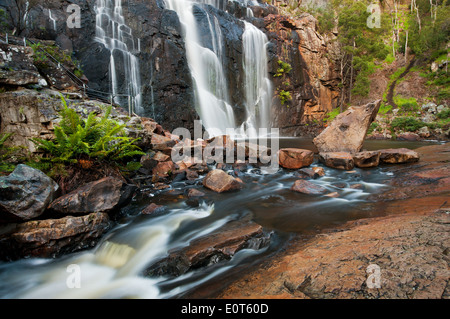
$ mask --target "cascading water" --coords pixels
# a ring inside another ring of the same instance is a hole
[[[207,131],[212,135],[225,134],[227,129],[233,129],[237,128],[234,117],[234,113],[229,101],[227,82],[223,70],[223,40],[219,23],[214,15],[214,24],[208,13],[207,14],[212,50],[201,45],[198,32],[197,22],[194,15],[194,5],[199,4],[211,5],[217,8],[221,8],[225,2],[217,0],[199,0],[195,2],[184,0],[165,0],[167,8],[176,12],[185,31],[184,38],[186,46],[186,53],[191,73],[194,80],[199,115]],[[271,86],[267,76],[267,60],[266,49],[267,39],[262,31],[247,22],[243,43],[245,54],[244,70],[246,97],[245,106],[247,119],[236,132],[239,136],[257,136],[257,129],[261,127],[269,128],[269,113],[271,93]]]
[[[122,98],[127,95],[133,97],[136,113],[142,112],[142,102],[140,76],[138,59],[132,52],[137,50],[131,29],[125,24],[125,20],[122,11],[122,0],[97,0],[96,11],[96,40],[104,45],[111,52],[110,61],[110,70],[111,90],[115,102],[123,105],[127,104]],[[118,74],[118,70],[119,62],[123,62],[124,78],[119,81]],[[120,87],[126,85],[125,89]],[[115,61],[119,59],[122,61]]]
[[[242,128],[247,130],[247,136],[254,137],[258,136],[257,128],[269,128],[270,124],[270,112],[272,89],[272,84],[268,77],[268,62],[266,50],[268,40],[265,34],[252,24],[244,21],[245,25],[245,30],[243,36],[244,73],[245,81],[245,107],[247,115],[247,120],[242,124]]]
[[[195,3],[185,0],[165,0],[166,7],[171,10],[175,11],[178,15],[180,21],[184,28],[185,34],[184,34],[186,49],[186,54],[189,66],[194,83],[198,108],[197,110],[207,131],[213,136],[225,133],[226,129],[235,127],[234,116],[232,108],[228,102],[228,92],[225,77],[223,71],[222,64],[218,57],[216,52],[202,46],[200,42],[197,27],[197,23],[195,19],[193,10]],[[211,29],[209,31],[217,37],[221,35],[215,33],[210,23]],[[216,45],[221,46],[219,38]]]

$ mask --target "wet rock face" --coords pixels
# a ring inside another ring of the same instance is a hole
[[[45,81],[39,73],[36,67],[33,63],[33,57],[34,53],[32,48],[13,45],[8,45],[4,43],[0,43],[0,85],[24,86],[33,84],[46,83]]]
[[[316,137],[313,141],[319,152],[348,152],[353,154],[359,152],[361,149],[369,127],[377,115],[381,100],[379,100],[364,106],[356,107],[355,106],[351,107],[346,111],[338,115],[326,129],[321,134]]]
[[[306,180],[300,179],[301,180],[297,180],[291,188],[293,191],[305,194],[312,195],[318,195],[327,193],[328,191],[327,189],[319,185],[317,185],[313,183]]]
[[[98,240],[110,227],[110,221],[107,213],[93,213],[91,214],[77,217],[69,216],[58,219],[50,219],[31,221],[14,225],[8,232],[0,234],[0,259],[5,260],[12,260],[20,258],[32,257],[49,258],[59,256],[65,253],[69,253],[94,246]]]
[[[411,163],[419,161],[420,157],[420,155],[416,152],[412,150],[404,148],[400,148],[402,149],[386,149],[380,150],[381,156],[380,154],[380,158],[381,162],[386,163],[392,164],[403,163]]]
[[[351,170],[353,169],[355,164],[354,161],[353,157],[350,153],[344,152],[325,152],[319,154],[319,161],[323,163],[327,166],[333,168],[345,170]]]
[[[29,220],[40,216],[51,202],[57,195],[59,187],[53,180],[40,171],[20,163],[13,172],[8,176],[4,177],[0,177],[0,222],[5,221]]]
[[[221,261],[230,259],[240,250],[246,248],[259,249],[268,245],[270,241],[270,236],[264,233],[261,226],[249,220],[232,221],[212,233],[194,240],[185,248],[172,252],[165,258],[148,268],[144,273],[148,276],[160,276],[164,275],[179,276],[193,269],[210,265]]]
[[[89,183],[63,196],[56,199],[49,207],[49,209],[60,214],[84,214],[94,212],[107,212],[117,209],[126,203],[131,197],[135,188],[135,187],[126,184],[121,180],[111,177],[106,177],[97,181]]]

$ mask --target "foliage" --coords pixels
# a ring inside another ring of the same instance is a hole
[[[324,117],[324,121],[325,123],[329,123],[334,120],[336,116],[340,114],[340,110],[339,108],[335,108]]]
[[[278,95],[280,99],[282,105],[284,105],[284,104],[292,99],[291,93],[289,91],[281,90]]]
[[[14,154],[17,150],[17,148],[11,147],[6,146],[5,143],[12,135],[12,133],[3,133],[5,134],[0,134],[0,174],[3,173],[8,173],[13,171],[15,167],[15,165],[10,162],[10,158],[12,154]]]
[[[379,128],[381,126],[378,123],[374,122],[373,121],[369,127],[367,134],[369,135]]]
[[[291,72],[292,68],[292,66],[288,63],[284,62],[280,60],[278,60],[278,64],[279,66],[275,75],[273,76],[276,77],[280,77]]]
[[[446,119],[450,118],[450,108],[447,108],[437,114],[436,116],[440,119]]]
[[[404,131],[407,132],[411,132],[416,131],[425,126],[429,126],[424,122],[412,117],[398,117],[394,119],[393,119],[391,123],[391,128]]]
[[[379,109],[378,113],[384,115],[391,111],[393,107],[391,105],[387,104],[386,104],[383,102],[382,102]]]
[[[405,98],[401,96],[395,96],[394,99],[395,104],[397,105],[401,112],[406,113],[411,112],[415,112],[419,111],[419,106],[417,102],[417,99],[413,97],[407,98]]]
[[[59,125],[54,127],[55,139],[50,141],[38,138],[31,139],[35,144],[50,156],[47,158],[42,158],[40,162],[46,162],[66,164],[76,163],[85,158],[111,162],[118,161],[138,155],[145,155],[135,144],[136,140],[125,136],[125,125],[121,125],[110,119],[111,107],[109,107],[103,116],[99,119],[92,111],[85,120],[73,110],[67,106],[65,99],[61,95],[62,105],[62,110],[60,111],[61,121]]]

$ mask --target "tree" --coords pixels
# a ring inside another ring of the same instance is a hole
[[[3,6],[8,14],[11,24],[13,31],[13,35],[20,35],[26,30],[27,26],[27,21],[30,11],[38,4],[38,0],[10,0],[8,5],[3,5]]]

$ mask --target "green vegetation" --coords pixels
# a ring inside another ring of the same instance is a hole
[[[324,123],[329,123],[334,120],[336,116],[340,114],[340,110],[339,108],[335,108],[324,117]]]
[[[282,105],[284,105],[284,104],[292,99],[291,93],[289,91],[281,90],[278,95],[280,99]]]
[[[12,133],[3,133],[5,134],[0,134],[0,175],[6,173],[12,172],[14,170],[15,166],[11,161],[11,157],[17,150],[17,148],[11,147],[6,146],[5,143],[12,135]]]
[[[385,115],[391,111],[393,107],[391,105],[387,104],[386,104],[383,102],[382,102],[379,109],[378,113],[384,115]]]
[[[284,62],[280,60],[278,60],[278,64],[279,66],[275,75],[273,76],[276,77],[281,77],[291,72],[292,68],[292,66],[288,63]]]
[[[420,109],[416,98],[410,97],[412,98],[405,98],[401,96],[395,96],[394,99],[395,104],[397,105],[401,113],[405,114],[414,112],[418,112]]]
[[[136,155],[145,155],[135,144],[136,140],[125,136],[125,125],[121,125],[110,119],[111,106],[108,108],[103,116],[99,119],[92,111],[86,119],[81,118],[75,111],[67,106],[65,99],[61,97],[62,102],[61,121],[59,125],[55,127],[55,139],[50,141],[37,138],[31,139],[37,146],[46,153],[46,157],[42,157],[37,165],[45,171],[51,168],[59,168],[64,165],[77,163],[86,159],[113,164],[121,164],[124,159],[132,157]]]

